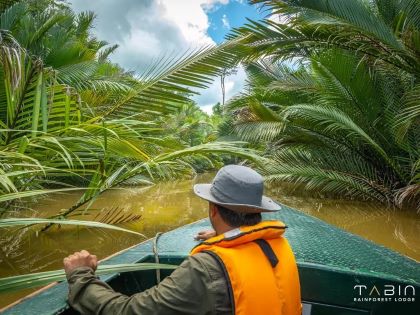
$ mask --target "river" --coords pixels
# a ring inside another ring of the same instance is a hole
[[[420,246],[418,240],[420,233],[420,216],[415,211],[387,209],[386,207],[367,202],[310,197],[301,192],[292,193],[288,188],[278,186],[267,189],[266,193],[280,202],[321,219],[327,222],[406,255],[418,261],[420,260]],[[48,232],[36,233],[34,228],[23,230],[8,230],[0,231],[0,277],[62,268],[62,259],[75,251],[85,249],[102,258],[144,240],[142,237],[122,232],[93,228],[61,226],[52,228]],[[203,174],[192,180],[182,180],[157,184],[147,188],[140,187],[116,189],[105,193],[91,205],[91,211],[82,216],[73,217],[79,219],[94,219],[100,210],[118,209],[122,215],[134,214],[142,216],[138,220],[120,225],[140,232],[151,238],[158,232],[164,232],[174,228],[206,217],[208,208],[206,202],[196,197],[191,190],[193,184],[199,182],[209,182],[214,174]],[[46,217],[72,205],[78,198],[78,194],[60,194],[38,202],[32,215]],[[0,308],[30,292],[25,291],[0,295]]]

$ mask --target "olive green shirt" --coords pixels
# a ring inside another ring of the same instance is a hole
[[[232,314],[232,309],[228,293],[228,286],[221,267],[213,257],[206,253],[198,253],[193,256],[189,256],[172,274],[164,279],[160,284],[140,293],[128,296],[116,292],[106,283],[99,280],[91,268],[87,267],[76,268],[68,277],[69,289],[69,304],[82,314],[112,314],[127,315],[138,314],[142,315],[177,314]]]

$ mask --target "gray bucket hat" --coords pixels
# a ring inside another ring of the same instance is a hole
[[[279,205],[271,199],[263,195],[263,177],[255,171],[248,167],[236,165],[227,165],[220,169],[216,175],[212,184],[198,184],[194,185],[194,191],[196,195],[210,202],[217,204],[234,211],[246,213],[253,213],[277,211],[281,209]]]

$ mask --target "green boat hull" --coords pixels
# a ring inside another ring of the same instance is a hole
[[[293,248],[298,264],[304,310],[304,315],[356,315],[360,314],[385,315],[404,315],[419,314],[419,303],[416,298],[416,293],[420,291],[420,274],[419,263],[400,254],[330,225],[320,220],[284,206],[279,213],[264,215],[264,219],[274,219],[284,221],[288,227],[285,235]],[[26,315],[55,314],[76,314],[66,303],[67,283],[60,283],[22,300],[6,310],[2,314]],[[209,220],[202,220],[165,233],[159,238],[157,246],[160,263],[180,264],[193,246],[197,244],[193,239],[198,231],[209,228]],[[156,271],[142,271],[111,275],[103,277],[115,290],[130,295],[144,290],[156,284]],[[111,257],[103,263],[110,264],[144,262],[154,262],[153,240],[149,240]],[[170,273],[161,271],[162,278]]]

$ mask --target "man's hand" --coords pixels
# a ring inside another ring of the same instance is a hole
[[[207,230],[205,231],[201,231],[195,236],[195,240],[206,240],[212,237],[216,236],[216,232],[212,230]]]
[[[80,251],[82,252],[75,252],[74,254],[70,255],[63,260],[64,265],[64,269],[67,276],[69,276],[73,270],[79,267],[89,267],[93,269],[95,271],[98,263],[96,255],[91,255],[88,251],[84,250]]]

